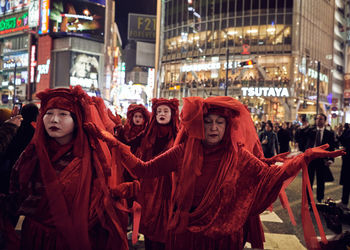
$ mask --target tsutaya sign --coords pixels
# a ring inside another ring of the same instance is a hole
[[[288,97],[290,96],[287,88],[266,87],[243,87],[241,88],[243,95],[244,96],[248,96],[252,97],[255,96],[274,97]]]

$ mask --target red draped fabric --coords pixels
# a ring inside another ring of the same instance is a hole
[[[37,94],[41,102],[40,114],[37,121],[36,130],[33,139],[16,164],[14,172],[12,176],[11,193],[20,197],[20,206],[26,216],[22,232],[22,238],[26,248],[37,249],[100,249],[102,245],[107,249],[128,249],[124,227],[124,214],[115,208],[109,194],[108,181],[112,168],[116,169],[115,163],[111,161],[111,154],[105,142],[96,139],[96,135],[83,130],[84,122],[92,122],[101,129],[110,130],[107,120],[101,117],[98,105],[78,86],[72,89],[58,89],[46,90]],[[57,108],[70,111],[75,116],[75,136],[70,145],[58,146],[47,136],[43,122],[43,116],[48,108]],[[38,206],[31,207],[26,201],[30,201],[40,188]],[[42,185],[32,186],[37,183]]]
[[[146,108],[141,104],[130,104],[128,108],[126,124],[124,125],[123,134],[123,138],[126,143],[127,143],[133,140],[142,133],[144,132],[149,122],[150,118],[150,114]],[[136,112],[138,112],[142,114],[144,119],[144,124],[140,126],[135,125],[133,121],[133,117]]]
[[[150,239],[154,241],[165,242],[167,222],[169,214],[169,209],[171,193],[171,175],[169,174],[165,176],[152,179],[141,179],[141,189],[139,194],[137,200],[142,206],[142,212],[140,228],[140,232],[146,235]],[[179,123],[179,103],[177,99],[173,99],[169,100],[161,98],[157,99],[155,97],[152,101],[152,116],[146,133],[136,153],[137,156],[146,161],[152,159],[161,153],[164,152],[173,146],[178,129]],[[156,111],[158,106],[165,105],[170,106],[171,112],[171,120],[169,124],[165,125],[158,124],[156,120]]]

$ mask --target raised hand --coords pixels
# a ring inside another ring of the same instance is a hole
[[[329,151],[325,150],[330,146],[327,144],[325,144],[318,147],[310,148],[306,150],[304,154],[305,156],[305,160],[307,164],[311,162],[313,160],[319,158],[332,158],[344,155],[347,153],[343,150]]]

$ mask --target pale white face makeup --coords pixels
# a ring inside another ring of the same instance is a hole
[[[144,123],[144,118],[141,112],[135,112],[133,116],[133,121],[134,125],[139,126],[143,125]]]
[[[224,117],[214,114],[208,114],[208,115],[204,117],[204,126],[205,138],[204,143],[211,146],[219,144],[223,138],[224,134],[225,134],[226,124],[226,120]]]
[[[68,143],[72,140],[75,124],[70,112],[66,110],[53,108],[55,109],[48,109],[43,117],[43,121],[45,129],[49,136],[55,139],[59,144],[63,145]]]
[[[168,124],[171,120],[171,110],[169,106],[165,105],[161,105],[157,107],[156,114],[156,119],[159,124],[164,125]]]

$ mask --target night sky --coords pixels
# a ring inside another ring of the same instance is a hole
[[[155,15],[156,13],[156,6],[157,0],[115,0],[116,4],[116,20],[119,30],[121,37],[122,37],[123,47],[125,47],[127,40],[128,13],[132,13],[149,14]]]

